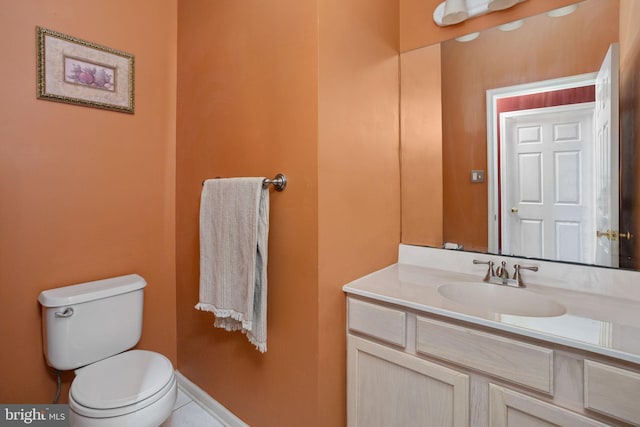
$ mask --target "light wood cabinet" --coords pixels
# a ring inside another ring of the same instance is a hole
[[[608,425],[534,398],[490,383],[490,426],[495,427],[552,427],[556,426],[571,427],[604,427]]]
[[[584,407],[640,426],[640,373],[588,360],[585,360],[584,375]]]
[[[406,347],[406,313],[403,311],[355,299],[349,299],[348,304],[348,326],[349,330],[361,333],[401,347]]]
[[[416,350],[420,353],[429,355],[499,377],[553,395],[553,351],[546,348],[529,344],[483,332],[418,316],[417,321]]]
[[[347,320],[347,403],[349,427],[419,427],[464,426],[479,427],[616,426],[640,426],[640,367],[593,354],[496,330],[425,313],[400,306],[349,296]]]
[[[348,369],[350,373],[348,379],[348,425],[354,427],[436,426],[468,427],[469,383],[468,376],[462,373],[393,349],[353,336],[348,336]]]

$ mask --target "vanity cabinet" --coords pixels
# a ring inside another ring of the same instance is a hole
[[[590,360],[585,360],[584,375],[584,404],[585,408],[607,415],[632,422],[636,425],[640,425],[640,373]]]
[[[571,427],[605,427],[609,425],[537,399],[497,385],[489,384],[490,397],[489,402],[490,426],[495,427],[552,427],[556,426]]]
[[[348,337],[348,369],[350,373],[348,395],[349,415],[348,425],[362,427],[385,426],[450,426],[459,427],[468,426],[469,397],[468,399],[469,379],[468,375],[385,346],[353,336]]]
[[[347,326],[347,402],[349,427],[469,426],[474,427],[584,426],[588,427],[640,425],[640,371],[636,366],[562,346],[418,311],[401,306],[350,295],[348,299]]]

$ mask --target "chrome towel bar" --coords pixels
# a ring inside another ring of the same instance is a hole
[[[269,185],[273,185],[275,190],[279,192],[283,191],[287,185],[287,179],[285,175],[279,172],[273,179],[264,179],[263,184],[264,189]],[[204,180],[201,184],[204,185]],[[216,177],[217,179],[221,177]]]

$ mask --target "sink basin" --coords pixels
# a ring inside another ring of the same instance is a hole
[[[439,294],[450,300],[470,307],[479,308],[498,313],[529,317],[553,317],[562,315],[567,312],[564,306],[551,299],[523,289],[484,283],[468,283],[450,283],[442,285],[438,288]]]

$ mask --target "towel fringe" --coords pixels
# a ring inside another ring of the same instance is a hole
[[[214,326],[230,331],[243,330],[243,332],[252,328],[253,322],[250,320],[243,319],[244,315],[233,310],[225,310],[216,308],[214,305],[200,302],[194,307],[198,310],[212,312],[215,316]]]
[[[243,330],[241,323],[235,320],[228,318],[220,318],[216,317],[214,321],[214,327],[224,329],[227,331],[236,331]]]
[[[259,342],[256,338],[249,334],[250,331],[243,330],[243,331],[247,336],[248,340],[256,347],[256,349],[262,353],[266,353],[267,349],[266,343],[263,342]]]

